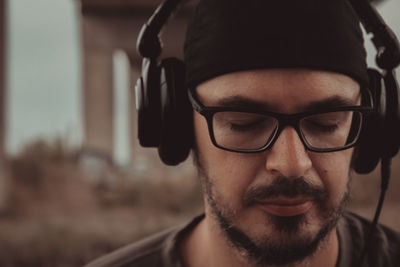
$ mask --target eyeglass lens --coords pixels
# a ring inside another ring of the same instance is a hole
[[[218,112],[214,114],[212,121],[212,128],[215,141],[219,146],[235,150],[255,150],[263,148],[272,141],[278,130],[279,123],[278,119],[272,116],[252,113],[230,111],[228,112]],[[311,147],[317,149],[327,149],[340,148],[354,143],[358,136],[361,128],[362,116],[361,112],[355,111],[336,111],[334,112],[322,113],[305,117],[300,120],[299,125],[300,130],[303,140]]]

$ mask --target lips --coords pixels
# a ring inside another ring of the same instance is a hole
[[[294,216],[303,214],[307,212],[312,206],[312,199],[306,198],[275,198],[257,202],[257,206],[261,208],[264,211],[272,215],[284,217]]]

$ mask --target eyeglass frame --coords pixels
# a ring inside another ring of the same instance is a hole
[[[207,122],[210,139],[215,147],[228,151],[240,153],[261,153],[271,148],[279,137],[282,131],[288,126],[292,126],[295,130],[304,146],[308,150],[313,152],[324,153],[339,151],[348,149],[356,145],[359,140],[365,122],[367,117],[374,109],[372,97],[370,90],[361,88],[361,92],[366,92],[366,94],[361,93],[362,99],[362,103],[367,100],[367,105],[347,106],[315,110],[291,114],[284,114],[262,110],[258,108],[244,107],[208,107],[202,104],[198,99],[194,88],[188,90],[188,96],[194,110],[198,112],[200,115],[204,116]],[[266,115],[275,118],[278,122],[277,126],[269,140],[264,146],[258,149],[251,149],[247,150],[233,149],[222,146],[217,143],[214,135],[213,124],[213,118],[214,114],[219,112],[239,112],[252,113],[260,115]],[[317,149],[308,144],[300,128],[300,121],[305,117],[324,113],[335,112],[337,111],[356,111],[361,113],[361,124],[357,138],[353,143],[337,148]]]

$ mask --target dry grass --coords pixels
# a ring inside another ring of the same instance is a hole
[[[19,266],[58,267],[80,266],[92,259],[116,248],[159,230],[176,224],[186,220],[201,210],[201,199],[197,182],[193,177],[167,177],[160,171],[154,179],[144,179],[140,177],[134,177],[111,166],[104,166],[100,177],[95,177],[96,183],[93,182],[93,173],[79,163],[78,152],[66,150],[61,141],[52,144],[38,142],[28,147],[18,156],[9,160],[10,181],[7,208],[3,210],[0,219],[0,266]],[[112,179],[113,183],[105,182]]]
[[[10,181],[7,208],[2,211],[0,218],[0,266],[13,266],[62,267],[79,266],[100,255],[159,230],[185,221],[202,210],[199,185],[192,172],[177,173],[161,167],[153,168],[141,175],[105,165],[95,172],[80,162],[79,152],[66,149],[61,140],[53,143],[38,142],[29,146],[17,156],[9,160]],[[353,181],[353,198],[350,208],[367,217],[372,217],[378,196],[379,172],[366,176],[354,176]],[[398,206],[400,195],[395,191],[400,185],[399,175],[400,171],[399,159],[395,160],[393,170],[393,177],[381,221],[400,231],[400,218]],[[145,176],[151,172],[151,179]]]

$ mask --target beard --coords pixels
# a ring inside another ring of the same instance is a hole
[[[241,208],[234,208],[227,204],[218,193],[212,181],[203,165],[199,156],[195,150],[194,161],[202,182],[203,193],[210,210],[212,216],[219,227],[223,236],[234,249],[249,262],[256,266],[285,265],[303,261],[313,255],[322,245],[326,237],[336,226],[339,219],[342,215],[349,198],[349,180],[347,188],[340,201],[335,205],[329,205],[329,192],[324,188],[318,187],[310,183],[303,177],[289,179],[281,176],[275,177],[270,185],[250,188],[245,192],[242,202],[243,209],[249,208],[255,205],[260,201],[276,197],[283,197],[287,198],[304,197],[311,198],[316,209],[316,216],[320,222],[318,231],[314,233],[302,233],[310,224],[307,214],[292,216],[279,216],[263,213],[263,224],[269,226],[271,230],[269,234],[264,233],[253,236],[235,224],[240,217]]]

